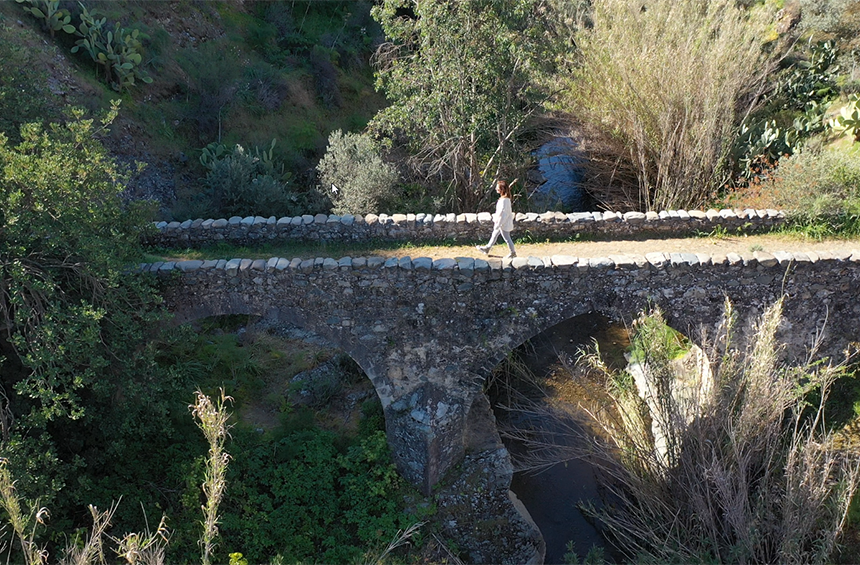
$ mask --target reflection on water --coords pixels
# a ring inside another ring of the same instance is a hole
[[[568,541],[573,541],[580,559],[594,546],[603,547],[607,561],[612,561],[617,557],[602,537],[595,524],[586,518],[578,508],[578,502],[589,502],[600,507],[601,501],[593,467],[585,460],[574,460],[557,464],[537,474],[518,472],[514,476],[511,488],[524,504],[542,532],[546,542],[546,563],[562,563]],[[623,325],[612,323],[600,314],[589,314],[570,319],[543,332],[520,350],[523,361],[540,380],[569,381],[569,377],[559,375],[563,370],[558,358],[576,359],[579,350],[597,340],[601,352],[610,365],[621,366],[625,363],[622,353],[629,343],[626,330]],[[535,421],[533,416],[515,415],[497,407],[496,415],[501,425],[512,424],[554,432],[553,423],[549,421]],[[564,388],[564,401],[575,403],[577,386]],[[514,454],[522,454],[522,447],[506,439],[507,448]],[[519,390],[525,394],[535,395],[536,391]]]
[[[549,210],[558,210],[566,212],[577,212],[591,209],[591,203],[587,195],[581,187],[582,179],[582,171],[583,151],[573,140],[567,137],[555,137],[545,144],[535,153],[538,159],[538,169],[544,181],[530,196],[533,209],[544,211]]]

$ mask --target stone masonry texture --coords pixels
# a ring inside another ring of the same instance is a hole
[[[627,322],[649,307],[660,306],[669,324],[696,340],[703,334],[712,336],[722,317],[726,298],[732,302],[747,335],[755,330],[748,323],[778,298],[785,295],[784,321],[778,337],[786,344],[785,356],[803,359],[817,337],[822,339],[818,354],[841,362],[843,349],[860,338],[860,252],[756,253],[721,256],[681,253],[583,258],[565,256],[517,258],[510,260],[349,257],[341,258],[189,261],[140,265],[161,281],[166,302],[178,323],[215,315],[246,314],[289,323],[315,332],[353,357],[371,379],[384,407],[389,441],[400,473],[427,492],[464,456],[464,436],[468,431],[468,412],[491,370],[513,349],[549,327],[580,314],[595,312]]]
[[[258,216],[187,220],[183,222],[157,222],[147,237],[147,243],[167,247],[197,247],[219,242],[227,242],[238,245],[252,245],[280,240],[333,241],[392,240],[429,241],[439,240],[472,241],[483,240],[493,223],[491,213],[484,212],[476,214],[370,214],[365,216],[309,215],[279,218]],[[514,231],[519,238],[527,234],[537,238],[554,237],[559,238],[583,235],[610,237],[625,237],[644,232],[660,235],[680,235],[700,232],[709,233],[716,229],[751,232],[769,229],[785,221],[784,213],[776,210],[679,210],[642,213],[638,212],[516,213]]]

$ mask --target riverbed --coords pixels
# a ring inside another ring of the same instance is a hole
[[[558,424],[551,419],[508,410],[503,407],[513,403],[511,395],[522,395],[521,400],[566,407],[572,415],[572,426],[579,419],[583,424],[575,435],[585,435],[587,414],[576,406],[583,400],[584,383],[569,371],[570,366],[576,363],[581,351],[596,341],[604,358],[610,366],[620,367],[625,363],[623,352],[629,343],[626,328],[621,324],[612,322],[599,314],[588,314],[570,319],[547,330],[519,349],[515,355],[528,369],[535,379],[534,383],[521,380],[512,385],[515,391],[493,391],[494,409],[501,428],[538,428],[551,434],[560,442],[583,441],[557,428]],[[563,563],[568,543],[572,542],[580,561],[592,547],[601,548],[608,563],[619,560],[619,556],[601,534],[599,525],[580,510],[580,503],[590,503],[599,508],[602,501],[594,467],[585,459],[571,459],[538,471],[519,471],[514,474],[511,489],[523,503],[540,529],[546,542],[546,563]],[[504,440],[515,461],[522,462],[529,459],[527,449],[518,441],[508,438]]]

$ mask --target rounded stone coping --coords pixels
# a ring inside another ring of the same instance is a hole
[[[188,220],[182,221],[161,221],[152,223],[161,232],[196,229],[206,230],[240,226],[247,228],[275,227],[283,230],[291,226],[340,224],[346,226],[365,225],[406,225],[414,223],[427,224],[453,224],[492,223],[493,219],[490,212],[456,214],[406,214],[328,215],[322,214],[291,217],[233,216],[229,218]],[[653,222],[703,220],[717,223],[721,220],[733,219],[757,222],[761,220],[778,220],[786,218],[784,212],[773,209],[749,209],[668,210],[657,212],[626,212],[598,211],[567,213],[549,211],[542,213],[532,212],[515,214],[515,222],[532,223],[585,224],[595,222],[621,222],[646,225]]]
[[[222,241],[252,245],[268,240],[300,240],[357,241],[377,239],[401,240],[475,239],[484,237],[493,224],[493,216],[488,212],[458,214],[369,214],[364,216],[319,214],[280,218],[256,216],[192,220],[154,223],[154,230],[143,237],[151,244],[166,246],[201,246]],[[720,229],[753,232],[771,228],[785,222],[785,212],[771,209],[757,210],[708,209],[710,210],[672,210],[657,212],[571,212],[515,213],[514,232],[529,232],[538,237],[580,234],[598,234],[611,237],[629,237],[648,232],[679,235]]]
[[[294,272],[387,270],[396,269],[420,271],[458,271],[464,275],[497,270],[575,269],[579,271],[596,270],[628,270],[673,268],[678,269],[711,266],[732,266],[772,268],[826,262],[845,262],[860,263],[860,250],[844,251],[788,252],[778,251],[771,253],[760,251],[739,254],[713,255],[698,253],[671,253],[655,252],[644,255],[611,255],[607,257],[577,257],[565,255],[556,255],[549,257],[517,257],[513,259],[482,259],[463,257],[433,259],[426,257],[369,257],[315,258],[311,259],[271,257],[267,260],[242,258],[145,263],[139,265],[139,270],[163,275],[174,271],[183,273],[216,270],[235,276],[241,272]]]

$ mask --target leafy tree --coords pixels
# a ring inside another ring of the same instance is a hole
[[[540,0],[429,0],[418,2],[407,0],[385,0],[373,8],[372,15],[382,26],[388,40],[376,52],[377,88],[384,92],[392,104],[377,115],[370,124],[371,130],[393,136],[402,135],[408,143],[412,163],[423,176],[435,176],[451,189],[447,196],[453,208],[472,210],[479,202],[488,180],[515,164],[524,152],[519,150],[528,122],[550,96],[544,80],[556,59],[561,35],[556,33],[550,3]]]
[[[117,114],[116,104],[103,120],[85,119],[82,110],[72,110],[66,124],[28,124],[21,127],[21,142],[12,147],[0,133],[0,352],[5,358],[0,365],[0,408],[2,431],[0,447],[19,477],[22,493],[53,497],[72,476],[96,461],[116,466],[116,458],[130,455],[131,435],[139,439],[158,432],[164,421],[152,416],[165,408],[158,395],[171,387],[180,374],[159,379],[152,348],[147,339],[151,322],[160,316],[158,295],[146,277],[128,268],[141,259],[140,237],[149,213],[145,205],[124,205],[119,198],[125,176],[98,140]],[[72,488],[84,489],[105,478],[97,473],[87,478],[81,477]]]

